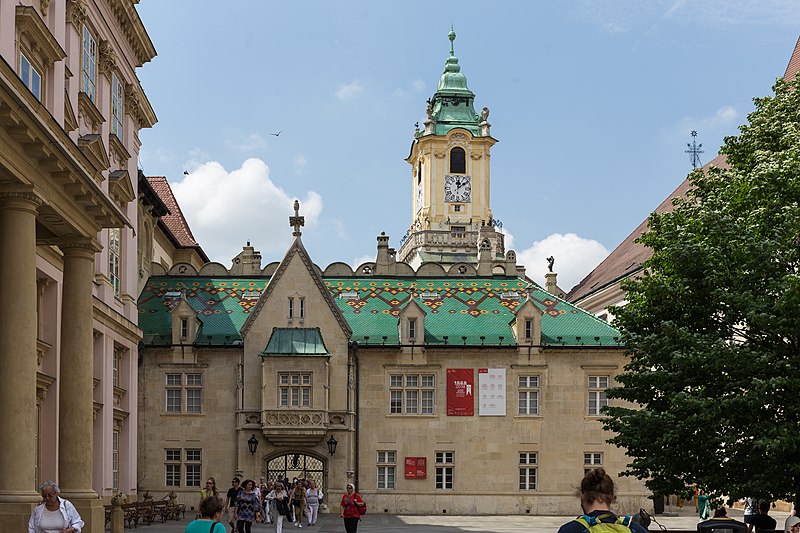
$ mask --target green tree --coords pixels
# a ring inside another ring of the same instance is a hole
[[[627,401],[607,409],[606,428],[616,433],[610,442],[626,448],[631,461],[625,473],[644,480],[655,494],[680,494],[694,481],[712,496],[794,499],[800,490],[800,188],[800,91],[796,82],[777,81],[771,96],[754,99],[755,108],[738,135],[726,138],[721,153],[727,154],[727,168],[698,169],[688,176],[694,188],[667,213],[650,215],[649,229],[639,240],[653,251],[645,266],[647,274],[626,284],[629,304],[616,310],[617,321],[631,359],[618,379],[622,386],[609,390],[609,397]]]

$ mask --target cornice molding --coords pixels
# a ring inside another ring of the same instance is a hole
[[[16,8],[16,23],[18,32],[32,52],[38,54],[47,67],[56,62],[66,58],[66,53],[52,34],[34,7],[18,5]]]

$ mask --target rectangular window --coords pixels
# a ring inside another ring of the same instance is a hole
[[[41,101],[42,97],[42,75],[31,63],[26,55],[20,52],[20,59],[19,74],[21,79],[27,88],[33,93],[37,100]]]
[[[539,393],[540,381],[539,376],[519,376],[518,381],[518,415],[539,415]]]
[[[312,405],[312,374],[309,372],[283,372],[278,374],[278,394],[280,407],[297,407],[310,408]]]
[[[95,39],[88,27],[84,25],[82,35],[82,51],[81,74],[81,90],[89,97],[92,102],[96,102],[96,83],[97,61],[97,44]]]
[[[201,449],[185,449],[185,461],[186,483],[186,487],[201,487],[201,471],[202,467],[201,458]]]
[[[289,297],[288,302],[288,318],[293,318],[294,314],[294,299]]]
[[[166,407],[165,409],[167,413],[187,413],[198,414],[202,412],[202,374],[198,373],[188,373],[186,374],[175,373],[171,374],[166,374]]]
[[[120,258],[121,254],[121,248],[120,244],[121,236],[121,232],[120,228],[109,228],[108,232],[109,236],[109,277],[114,290],[114,295],[118,297],[120,296],[121,290],[120,268],[121,262]]]
[[[588,416],[600,416],[602,413],[602,408],[608,405],[608,400],[606,394],[606,390],[609,385],[609,376],[588,376]]]
[[[180,318],[180,335],[181,339],[186,339],[188,336],[188,319],[184,318]]]
[[[530,340],[533,336],[533,321],[527,318],[524,322],[524,335],[525,339]]]
[[[396,451],[377,451],[377,489],[395,489],[396,460]]]
[[[299,302],[299,318],[303,319],[305,316],[305,312],[304,299],[300,297]]]
[[[120,387],[120,367],[122,355],[122,348],[115,346],[113,350],[112,369],[112,383],[114,387]]]
[[[432,415],[435,411],[435,385],[434,374],[396,374],[390,376],[390,414],[421,415]]]
[[[588,471],[594,468],[601,467],[603,463],[603,454],[600,452],[588,452],[584,454],[584,474],[588,473]]]
[[[520,452],[519,457],[519,490],[536,490],[537,474],[537,452]]]
[[[201,413],[202,386],[202,378],[201,374],[186,374],[186,413]]]
[[[179,487],[181,478],[181,449],[165,449],[165,485],[169,487]]]
[[[444,452],[435,452],[435,488],[442,490],[452,490],[454,487],[454,452],[450,451]]]
[[[111,133],[121,140],[123,139],[123,119],[124,115],[123,96],[124,86],[116,72],[112,72],[111,103]]]
[[[119,488],[119,438],[120,436],[119,431],[112,431],[112,488],[117,492]]]
[[[416,338],[416,319],[409,319],[408,321],[408,325],[409,339],[411,340],[415,340]]]

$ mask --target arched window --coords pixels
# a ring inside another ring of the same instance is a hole
[[[466,159],[465,150],[460,147],[454,147],[450,152],[450,174],[466,174]]]

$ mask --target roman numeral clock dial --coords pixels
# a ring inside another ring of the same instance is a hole
[[[471,181],[469,176],[462,176],[448,175],[445,179],[445,202],[470,202],[471,198]]]

